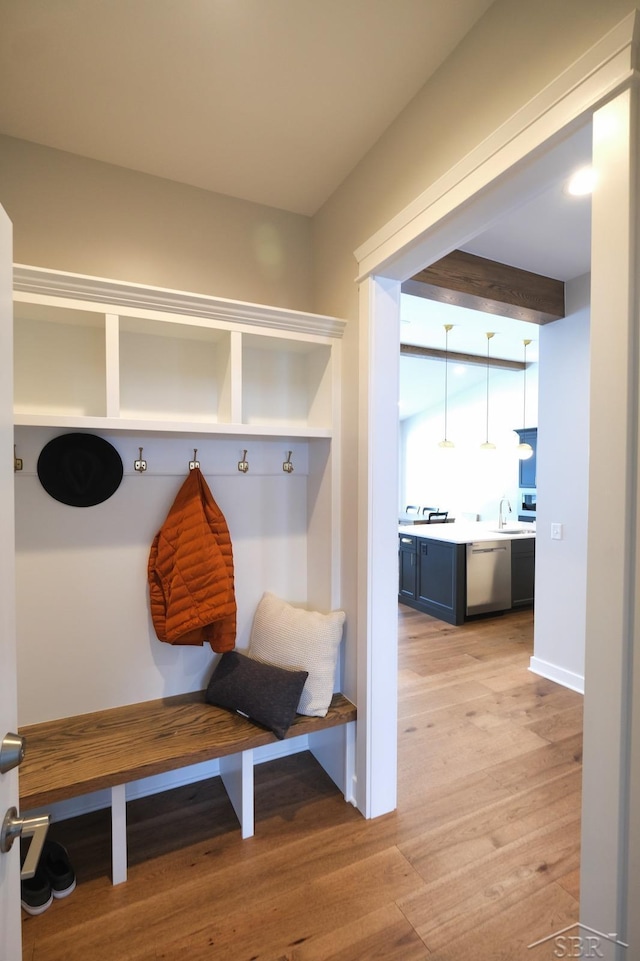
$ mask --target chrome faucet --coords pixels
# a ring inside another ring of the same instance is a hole
[[[506,496],[502,496],[504,497],[500,500],[499,509],[499,513],[498,526],[499,530],[502,530],[507,522],[505,516],[503,516],[503,506],[506,501],[506,507],[509,513],[512,513],[512,509],[509,501]]]

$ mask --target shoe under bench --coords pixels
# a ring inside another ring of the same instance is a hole
[[[203,690],[26,726],[19,729],[26,740],[26,751],[19,775],[20,804],[23,812],[106,788],[111,791],[112,851],[112,880],[115,885],[127,879],[126,783],[202,762],[218,759],[221,779],[240,823],[242,839],[254,835],[254,767],[261,749],[279,742],[275,735],[240,716],[205,703]],[[355,770],[355,735],[356,707],[340,693],[335,693],[325,718],[297,715],[285,739],[306,738],[308,748],[349,801],[353,801],[352,793]]]

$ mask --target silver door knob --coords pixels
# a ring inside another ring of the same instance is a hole
[[[24,758],[26,746],[26,739],[20,735],[9,732],[5,736],[0,745],[0,773],[4,774],[8,772],[19,765]]]
[[[12,807],[7,810],[0,833],[0,852],[7,853],[11,848],[15,839],[19,837],[32,837],[24,864],[21,870],[21,880],[32,878],[36,871],[50,822],[50,814],[24,818],[19,817],[16,807]]]

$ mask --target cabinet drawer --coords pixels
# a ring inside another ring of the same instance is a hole
[[[417,553],[417,537],[408,535],[399,535],[399,550],[406,552]]]
[[[511,550],[512,556],[515,554],[528,554],[535,553],[535,538],[524,537],[522,538],[513,538],[511,542]]]

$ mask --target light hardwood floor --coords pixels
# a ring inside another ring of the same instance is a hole
[[[103,811],[52,826],[52,835],[66,843],[80,879],[76,891],[39,917],[23,917],[24,961],[390,961],[540,961],[553,958],[553,940],[531,950],[527,946],[577,921],[581,774],[582,697],[527,671],[532,645],[532,612],[518,612],[453,627],[400,605],[399,803],[397,812],[369,822],[344,801],[308,753],[262,765],[256,771],[256,836],[242,842],[234,816],[217,778],[130,804],[130,869],[127,883],[113,888],[108,877],[109,824]]]

